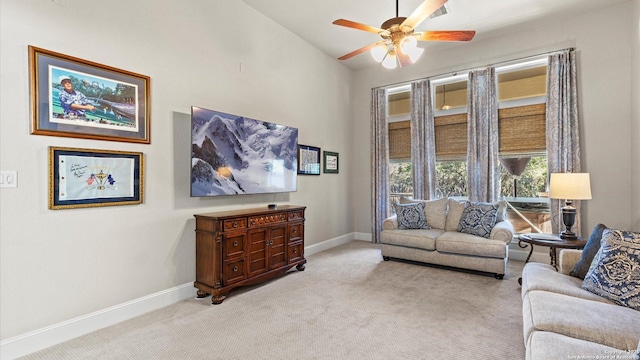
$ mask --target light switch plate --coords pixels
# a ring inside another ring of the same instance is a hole
[[[0,171],[0,187],[2,187],[17,188],[17,171]]]

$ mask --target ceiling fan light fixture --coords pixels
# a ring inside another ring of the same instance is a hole
[[[476,31],[466,30],[446,30],[415,32],[416,27],[423,21],[439,9],[447,11],[444,7],[447,0],[425,0],[407,17],[399,17],[398,0],[396,0],[396,16],[383,22],[380,28],[345,19],[337,19],[332,24],[378,34],[383,39],[353,51],[338,58],[340,60],[346,60],[363,53],[369,51],[376,62],[382,63],[385,68],[393,69],[398,66],[403,67],[415,63],[425,51],[417,46],[417,41],[472,41]]]
[[[387,55],[382,62],[382,66],[388,69],[395,69],[397,66],[397,58],[396,54],[392,51],[389,51]]]
[[[382,62],[387,54],[388,50],[387,46],[381,44],[371,49],[370,53],[376,62]]]
[[[402,42],[401,50],[404,54],[409,56],[411,63],[415,63],[421,56],[424,51],[424,49],[418,47],[416,38],[412,36],[407,36],[409,37],[404,38]]]

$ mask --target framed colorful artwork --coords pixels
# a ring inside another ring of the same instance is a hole
[[[150,144],[150,78],[146,76],[32,46],[29,47],[30,93],[32,125],[31,134],[118,141]]]

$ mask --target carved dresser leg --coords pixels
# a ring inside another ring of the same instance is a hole
[[[218,305],[222,303],[226,298],[226,296],[221,294],[219,295],[212,295],[212,304],[214,305]]]

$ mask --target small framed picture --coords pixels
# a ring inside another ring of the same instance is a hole
[[[321,163],[320,154],[320,148],[311,146],[303,145],[298,144],[298,168],[297,173],[303,175],[320,175],[320,161]]]
[[[324,151],[323,153],[324,161],[324,167],[323,169],[324,173],[331,173],[335,174],[339,173],[339,154],[335,152]]]
[[[30,98],[31,102],[32,134],[128,142],[150,144],[150,77],[43,49],[29,46]]]
[[[49,147],[49,209],[55,210],[60,209],[141,204],[143,199],[143,153],[133,152],[55,147]]]

